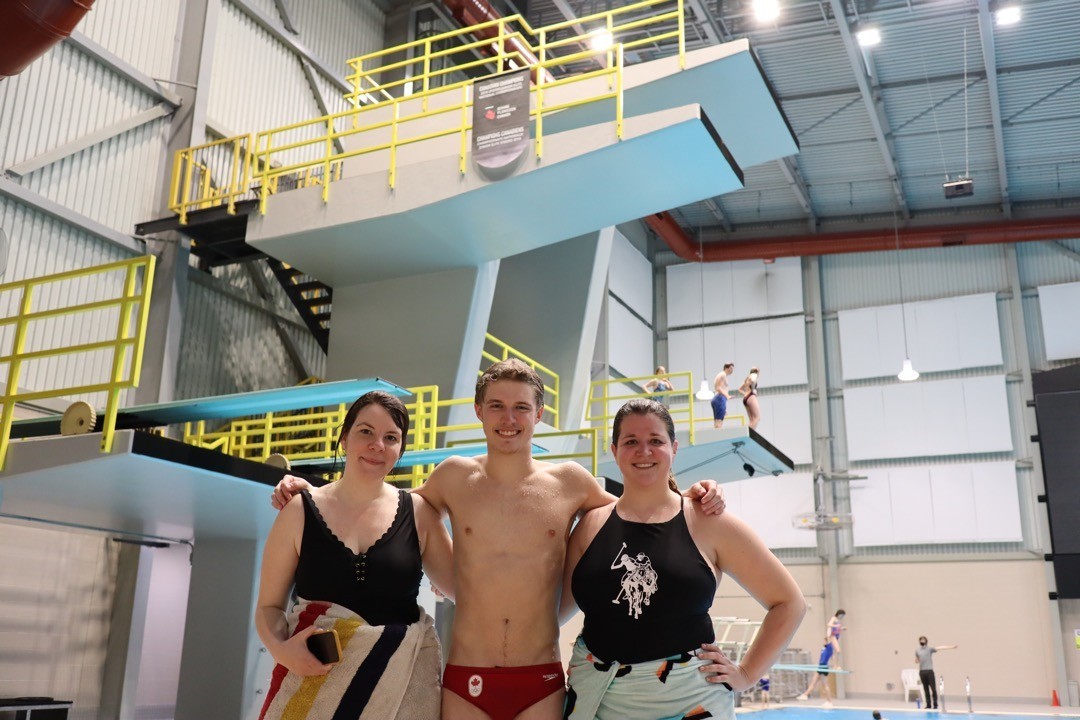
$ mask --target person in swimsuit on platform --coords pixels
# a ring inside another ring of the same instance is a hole
[[[728,378],[734,370],[734,363],[729,362],[724,365],[722,370],[714,379],[714,396],[711,401],[715,428],[721,428],[727,413],[727,405],[730,398],[730,391],[728,382]]]
[[[395,489],[383,481],[400,457],[410,421],[402,400],[379,390],[361,396],[348,410],[338,443],[345,456],[343,475],[337,482],[295,495],[276,518],[265,544],[255,621],[258,634],[277,664],[260,718],[293,717],[302,705],[310,720],[375,715],[388,718],[438,717],[440,702],[438,683],[441,653],[431,620],[417,604],[422,567],[437,588],[453,597],[451,540],[438,512],[420,496]],[[316,632],[333,628],[338,631],[344,661],[335,665],[323,664],[307,649],[307,639]],[[299,600],[287,615],[286,610],[293,585]],[[396,676],[391,678],[379,668],[390,668]],[[380,662],[365,662],[373,654]]]
[[[751,429],[755,429],[760,421],[760,408],[757,390],[758,384],[759,370],[755,365],[744,380],[738,391],[741,395],[746,412],[748,425]]]
[[[558,720],[562,713],[566,685],[558,647],[558,590],[570,527],[577,514],[615,501],[583,466],[573,462],[554,464],[532,460],[532,437],[544,410],[544,386],[536,372],[520,361],[512,358],[492,365],[477,381],[474,410],[483,425],[488,454],[474,458],[450,457],[438,466],[418,492],[436,508],[449,514],[454,542],[454,577],[456,608],[448,661],[444,672],[442,718],[450,720]],[[713,482],[698,483],[686,493],[701,500],[706,511],[722,512],[724,503]],[[275,504],[304,485],[300,478],[286,478],[275,490]]]
[[[843,630],[847,628],[841,624],[846,614],[845,610],[839,608],[827,624],[827,633],[835,653],[839,653],[841,649],[839,643],[839,639]]]
[[[683,501],[670,469],[678,447],[669,410],[651,399],[634,399],[624,405],[615,416],[611,449],[623,477],[624,493],[616,503],[587,512],[570,536],[559,616],[564,623],[579,607],[584,613],[584,628],[573,649],[565,717],[571,720],[627,720],[692,717],[734,718],[734,693],[752,688],[785,649],[805,614],[806,604],[792,576],[747,525],[730,514],[706,515],[697,504]],[[710,611],[721,575],[726,571],[767,609],[761,630],[739,664],[734,663],[716,648]],[[703,663],[700,652],[711,660]]]

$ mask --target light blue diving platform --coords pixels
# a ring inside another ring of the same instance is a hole
[[[699,103],[739,166],[745,168],[795,154],[799,151],[798,141],[774,91],[747,40],[742,39],[685,53],[685,69],[679,70],[679,57],[673,56],[631,66],[626,69],[624,88],[624,115],[630,117],[684,104]],[[614,115],[614,100],[606,100],[563,110],[544,119],[544,132],[556,132],[601,122]],[[605,78],[597,78],[595,82],[607,83]]]
[[[365,393],[380,390],[399,396],[412,396],[408,390],[388,381],[377,377],[305,385],[120,408],[116,424],[117,429],[146,428],[193,421],[230,419],[245,416],[305,409],[352,402]],[[60,435],[61,415],[14,421],[12,425],[11,439]],[[99,409],[96,430],[100,430],[105,411]]]
[[[369,160],[367,172],[352,175],[347,162],[343,179],[331,183],[329,200],[323,203],[321,187],[308,187],[270,196],[265,215],[251,215],[245,242],[333,286],[344,286],[481,265],[489,261],[516,255],[654,213],[742,188],[742,172],[699,105],[685,105],[625,119],[622,140],[617,139],[614,120],[544,135],[544,159],[539,164],[530,148],[514,176],[493,183],[471,168],[463,175],[459,169],[458,140],[453,137],[409,147],[424,148],[429,157],[398,166],[395,189],[389,189],[386,166]]]
[[[794,462],[756,431],[744,426],[732,426],[719,429],[702,428],[695,431],[695,445],[690,445],[686,433],[678,433],[679,446],[672,468],[680,488],[684,490],[700,480],[711,479],[722,484],[746,479],[751,476],[743,466],[748,465],[754,469],[753,477],[771,476],[791,472],[794,468]],[[601,458],[598,469],[600,475],[621,481],[621,474],[612,455],[607,454]]]

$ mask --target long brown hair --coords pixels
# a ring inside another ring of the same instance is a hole
[[[614,419],[612,445],[617,446],[623,420],[627,415],[654,415],[665,425],[670,441],[674,444],[676,438],[674,422],[667,408],[655,400],[643,398],[636,398],[627,402],[618,410]],[[673,473],[669,469],[668,484],[669,488],[678,494],[679,489]]]

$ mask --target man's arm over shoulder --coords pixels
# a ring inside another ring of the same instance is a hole
[[[451,456],[440,463],[421,486],[411,491],[419,495],[441,514],[449,512],[450,495],[456,480],[465,476],[475,468],[477,460],[458,456]]]
[[[595,477],[579,464],[575,462],[567,462],[551,466],[551,472],[563,481],[565,485],[565,492],[576,498],[580,498],[577,512],[585,512],[615,502],[616,497],[605,490],[600,479]]]

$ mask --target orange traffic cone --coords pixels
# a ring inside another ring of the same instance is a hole
[[[1061,705],[1056,690],[1052,690],[1052,696],[1051,707],[1060,707]]]

